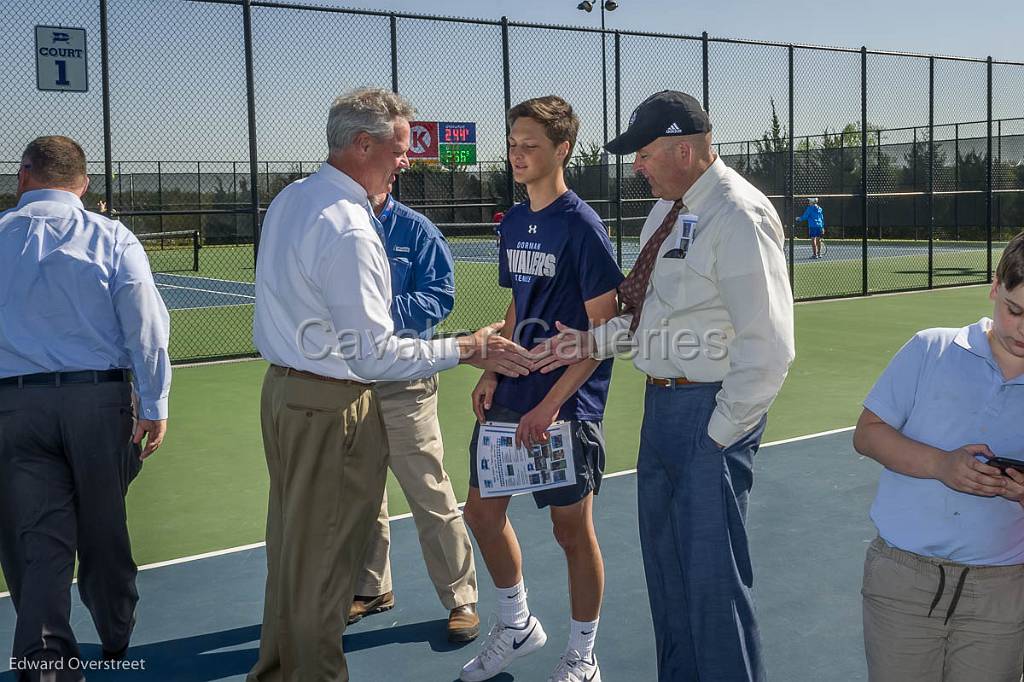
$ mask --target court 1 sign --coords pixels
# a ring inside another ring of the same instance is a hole
[[[35,26],[35,50],[37,73],[37,89],[46,91],[88,92],[88,76],[86,42],[86,29],[51,26]]]

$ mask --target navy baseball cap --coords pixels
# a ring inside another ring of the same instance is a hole
[[[649,144],[659,137],[687,135],[710,132],[711,124],[706,112],[695,98],[682,92],[666,90],[650,96],[633,111],[627,130],[605,145],[605,149],[614,154],[627,154],[632,153]]]

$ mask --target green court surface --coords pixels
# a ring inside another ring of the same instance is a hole
[[[167,439],[161,450],[148,460],[129,493],[129,516],[136,560],[145,564],[263,541],[267,495],[267,477],[261,443],[258,412],[260,386],[265,365],[261,360],[175,368]],[[801,304],[796,307],[797,357],[783,390],[770,413],[766,442],[853,425],[862,399],[893,353],[918,329],[936,326],[962,326],[992,313],[986,287],[978,286],[937,291]],[[634,468],[644,392],[643,378],[627,361],[616,362],[605,423],[608,448],[608,473]],[[461,366],[441,374],[440,415],[446,448],[446,466],[460,500],[467,492],[467,443],[474,422],[468,397],[480,372]],[[396,514],[407,512],[406,502],[392,479],[389,483],[390,512]]]
[[[185,290],[186,300],[194,302],[170,311],[172,325],[171,358],[177,361],[209,357],[246,355],[255,353],[251,341],[252,305],[213,305],[204,288],[221,286],[220,281],[252,283],[254,276],[251,245],[202,247],[199,273],[191,272],[191,255],[178,250],[149,251],[154,268],[197,278]],[[471,330],[501,319],[510,300],[508,291],[498,287],[493,239],[451,238],[450,243],[456,258],[456,307],[439,329],[441,333]],[[795,254],[794,286],[796,299],[859,295],[862,291],[861,241],[829,239],[827,255],[821,260],[809,260],[809,242],[797,239]],[[928,287],[927,242],[873,240],[869,241],[868,289],[873,293]],[[987,256],[984,242],[935,242],[932,283],[936,286],[963,285],[987,281]],[[625,266],[630,266],[635,256],[636,240],[623,242]],[[1004,244],[995,243],[991,262],[997,263]]]

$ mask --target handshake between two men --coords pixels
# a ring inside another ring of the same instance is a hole
[[[528,350],[511,339],[512,334],[506,328],[506,322],[496,322],[458,339],[461,359],[465,363],[492,373],[512,377],[526,376],[532,372],[548,373],[561,367],[576,364],[592,355],[594,348],[592,332],[575,330],[556,322],[557,334],[537,344]]]
[[[512,339],[515,335],[506,322],[496,322],[459,339],[463,362],[485,370],[471,396],[474,413],[481,424],[486,420],[486,411],[490,409],[500,375],[511,378],[524,377],[535,372],[547,374],[562,367],[578,365],[586,360],[596,366],[597,361],[591,359],[594,349],[593,332],[576,330],[556,321],[556,334],[527,349]],[[563,401],[550,394],[551,400],[544,400],[520,419],[516,435],[516,444],[527,447],[548,442],[547,430],[557,418]],[[580,368],[588,376],[594,369],[590,368]]]

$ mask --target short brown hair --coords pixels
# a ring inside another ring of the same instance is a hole
[[[508,113],[509,126],[513,125],[517,119],[524,117],[533,119],[544,127],[547,136],[556,146],[567,141],[569,146],[568,152],[563,162],[563,166],[567,166],[575,145],[580,125],[579,119],[568,102],[556,95],[551,95],[527,100],[513,107]]]
[[[27,170],[36,181],[50,186],[65,188],[78,186],[87,175],[85,154],[81,146],[71,138],[63,136],[43,136],[35,139],[27,146],[22,156],[23,164],[27,165]]]
[[[1024,281],[1024,232],[1021,232],[1009,241],[1003,252],[996,270],[996,276],[1001,284],[1009,291],[1014,289]]]

